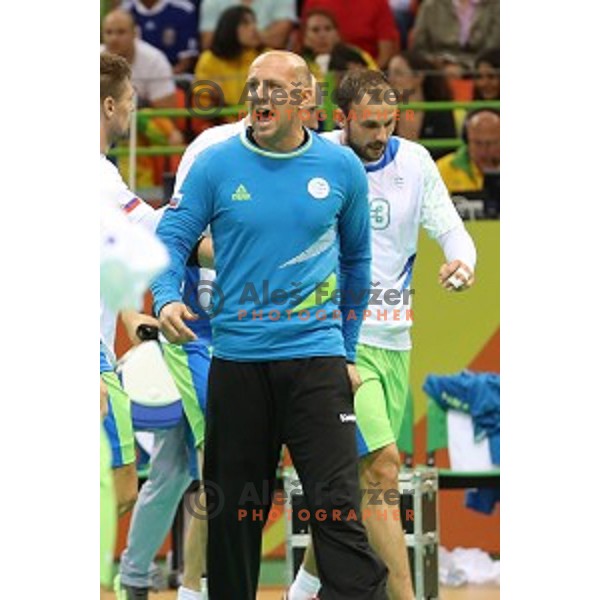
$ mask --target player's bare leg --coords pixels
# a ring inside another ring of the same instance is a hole
[[[316,558],[313,549],[312,538],[309,538],[309,542],[304,554],[303,562],[292,584],[283,600],[310,600],[317,598],[317,594],[320,587],[316,562]]]
[[[206,519],[199,518],[194,515],[192,515],[185,541],[184,550],[184,570],[182,578],[182,587],[198,592],[201,591],[201,579],[206,571],[206,548],[208,528]],[[206,504],[206,496],[203,490],[201,491],[195,505],[204,507]],[[203,465],[203,455],[202,451],[198,451],[198,465]]]
[[[130,511],[133,507],[137,499],[138,491],[138,480],[135,462],[130,464],[115,468],[113,470],[116,498],[117,498],[118,514],[120,516]]]
[[[399,509],[398,503],[387,503],[386,499],[393,499],[394,495],[385,493],[388,489],[398,491],[398,479],[400,467],[400,457],[396,444],[390,444],[362,458],[360,462],[360,470],[361,488],[368,491],[362,496],[362,506],[364,521],[368,532],[370,544],[389,569],[388,582],[388,597],[392,600],[414,600],[408,557],[401,520],[393,516]],[[373,494],[368,493],[370,489],[384,490],[378,496],[378,505],[373,504]]]
[[[393,499],[393,495],[384,493],[388,490],[398,491],[398,477],[400,466],[400,457],[395,444],[391,444],[362,458],[359,465],[362,490],[367,490],[362,496],[362,510],[371,546],[385,563],[389,571],[387,592],[390,600],[413,600],[414,598],[405,541],[401,521],[394,519],[394,512],[399,510],[398,504],[386,504],[385,497]],[[318,577],[315,557],[311,540],[305,552],[302,568],[311,577]],[[295,588],[297,582],[301,584],[306,575],[299,573],[289,593],[289,600],[303,600],[310,597],[307,593]],[[368,492],[372,489],[382,490],[377,499],[381,504],[374,505],[371,501],[374,495]]]
[[[312,538],[311,538],[305,552],[304,557],[303,563],[302,565],[307,573],[314,577],[318,577],[318,573],[317,569],[316,560],[312,543]]]

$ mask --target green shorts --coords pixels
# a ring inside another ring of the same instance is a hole
[[[410,351],[391,350],[358,344],[356,366],[363,382],[355,396],[355,411],[357,422],[357,439],[359,456],[361,457],[393,443],[399,444],[402,422],[407,404],[409,388]]]
[[[210,353],[206,343],[199,341],[193,341],[182,346],[173,344],[163,343],[162,348],[166,363],[181,396],[183,409],[194,438],[195,447],[201,448],[204,442],[205,428],[205,420],[204,415],[206,408],[208,373],[210,365]]]
[[[100,581],[101,585],[112,589],[114,554],[117,530],[117,507],[111,463],[111,454],[110,447],[104,427],[100,427],[100,553]]]
[[[100,374],[108,389],[108,413],[104,420],[104,427],[109,441],[112,454],[112,467],[116,468],[134,463],[136,458],[134,437],[131,413],[131,403],[129,397],[123,389],[119,379],[114,371],[105,371]]]

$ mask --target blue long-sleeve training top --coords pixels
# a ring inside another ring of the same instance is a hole
[[[228,360],[249,361],[279,360],[315,356],[343,356],[354,362],[356,343],[369,294],[371,250],[367,179],[363,167],[352,151],[307,132],[305,143],[291,153],[273,153],[260,148],[244,133],[203,151],[193,164],[178,194],[174,196],[156,232],[168,249],[172,266],[152,284],[156,314],[168,303],[181,300],[181,285],[189,252],[209,224],[214,245],[216,278],[214,283],[212,327],[215,356]]]

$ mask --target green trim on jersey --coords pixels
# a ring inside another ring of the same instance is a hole
[[[202,446],[204,442],[205,420],[199,401],[189,365],[189,358],[182,346],[164,343],[162,348],[165,361],[177,387],[181,396],[183,408],[190,427],[194,436],[194,441],[197,448]]]
[[[111,452],[106,433],[101,425],[100,430],[100,581],[101,585],[110,589],[113,577],[113,567],[117,530],[117,504],[111,467]]]
[[[290,311],[293,313],[297,313],[303,310],[307,310],[326,303],[330,300],[336,291],[337,279],[335,272],[333,272],[326,280],[318,284],[314,290],[299,304]]]
[[[247,139],[246,131],[243,131],[240,135],[240,139],[243,145],[248,149],[258,154],[269,158],[278,159],[290,159],[302,155],[312,146],[313,140],[312,134],[309,131],[308,140],[295,150],[290,152],[275,152],[266,150],[254,144]],[[304,127],[303,131],[307,131]]]
[[[101,373],[101,377],[107,386],[109,396],[108,400],[113,414],[120,451],[120,459],[118,467],[134,463],[136,459],[134,435],[131,412],[131,401],[127,394],[123,389],[119,379],[115,372],[111,371]],[[113,466],[115,461],[113,456]]]

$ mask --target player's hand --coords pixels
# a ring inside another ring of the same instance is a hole
[[[166,305],[160,310],[159,321],[162,332],[170,343],[181,344],[195,340],[196,336],[193,331],[186,326],[183,320],[197,320],[198,316],[194,313],[184,304],[180,302],[173,302]]]
[[[464,263],[459,260],[455,260],[441,266],[439,273],[439,282],[446,290],[455,291],[463,291],[471,287],[475,280],[473,271]]]
[[[141,325],[147,325],[159,328],[159,321],[155,318],[145,314],[129,310],[121,312],[121,318],[126,330],[128,337],[133,345],[139,345],[143,340],[140,339],[137,334],[138,327]]]
[[[359,374],[355,364],[347,363],[347,370],[351,385],[352,389],[352,392],[354,395],[362,383],[362,380]]]
[[[102,419],[108,414],[108,391],[107,387],[101,377],[100,379],[100,413]]]

